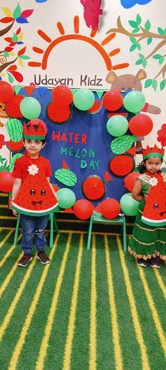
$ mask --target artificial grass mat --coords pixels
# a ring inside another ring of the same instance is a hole
[[[1,298],[0,309],[0,369],[9,370],[117,370],[125,369],[130,370],[164,370],[166,350],[165,336],[166,322],[165,318],[166,278],[166,268],[164,264],[160,270],[155,269],[138,267],[132,257],[128,253],[124,254],[119,234],[93,233],[91,251],[86,250],[87,232],[68,231],[62,230],[55,238],[53,248],[45,248],[51,259],[51,264],[44,266],[36,259],[36,252],[34,248],[34,259],[27,267],[23,268],[16,266],[21,254],[21,239],[17,247],[13,247],[14,228],[0,228],[0,294]]]

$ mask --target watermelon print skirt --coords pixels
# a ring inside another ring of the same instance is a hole
[[[166,226],[159,227],[147,225],[141,221],[141,218],[145,203],[142,199],[139,204],[138,211],[135,222],[131,238],[130,237],[128,248],[129,253],[133,255],[136,258],[142,258],[146,260],[159,255],[162,260],[166,260]]]

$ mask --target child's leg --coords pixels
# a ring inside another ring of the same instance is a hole
[[[37,251],[39,252],[44,250],[46,243],[45,230],[48,222],[49,216],[50,215],[45,215],[47,216],[35,217],[35,235],[34,240],[36,247]]]
[[[50,263],[50,259],[49,258],[46,254],[44,250],[46,243],[45,233],[45,229],[47,225],[49,217],[50,216],[44,216],[40,217],[36,217],[35,220],[35,244],[38,252],[37,257],[40,261],[42,264],[46,264]]]
[[[22,229],[22,248],[24,252],[25,255],[31,255],[32,253],[33,241],[35,230],[35,222],[34,217],[28,216],[22,214],[21,213],[20,218]]]

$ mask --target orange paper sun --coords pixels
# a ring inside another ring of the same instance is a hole
[[[39,67],[46,71],[47,65],[50,54],[54,48],[60,43],[69,40],[77,40],[85,42],[89,44],[93,47],[99,52],[103,59],[105,63],[106,67],[108,71],[120,69],[128,67],[130,63],[124,63],[118,64],[113,66],[112,63],[111,58],[120,52],[120,48],[114,49],[108,54],[104,48],[109,42],[115,38],[116,34],[112,33],[108,36],[99,44],[94,38],[98,30],[98,29],[91,31],[90,37],[83,35],[79,34],[79,17],[75,15],[74,20],[74,34],[66,34],[63,26],[61,22],[57,22],[57,27],[59,32],[61,36],[58,37],[53,40],[42,30],[38,30],[38,34],[43,40],[47,42],[48,45],[45,50],[38,47],[33,47],[33,51],[37,53],[42,55],[42,61],[38,62],[32,61],[27,64],[31,67]]]

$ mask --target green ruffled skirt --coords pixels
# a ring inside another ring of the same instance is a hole
[[[135,222],[132,235],[129,241],[128,251],[134,256],[137,258],[143,258],[146,260],[156,256],[160,256],[161,259],[166,260],[166,226],[160,227],[153,226],[147,225],[141,221],[141,218],[145,203],[142,199],[139,204],[138,211]]]

